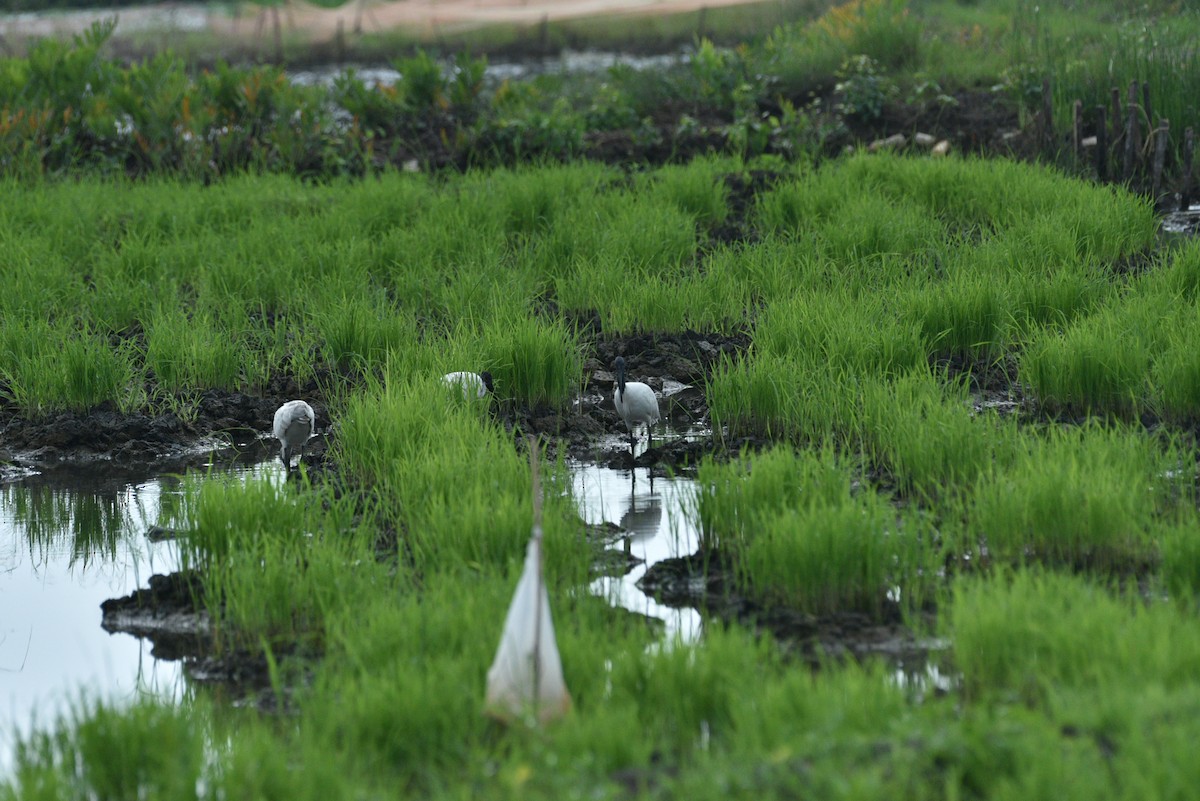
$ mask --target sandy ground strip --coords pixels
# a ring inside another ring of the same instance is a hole
[[[322,8],[297,0],[286,0],[279,17],[285,30],[306,32],[313,41],[330,38],[341,27],[348,32],[358,27],[367,32],[405,28],[419,34],[460,31],[502,23],[532,25],[544,22],[599,16],[662,15],[694,11],[707,7],[758,3],[762,0],[525,0],[401,0],[394,2],[351,0],[338,8]],[[245,4],[235,13],[230,6],[187,3],[168,3],[120,9],[100,9],[50,13],[0,14],[0,45],[41,37],[65,37],[82,32],[98,20],[116,16],[118,35],[150,31],[167,33],[208,31],[236,36],[258,35],[269,24],[259,6]]]

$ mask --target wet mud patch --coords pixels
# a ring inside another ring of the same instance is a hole
[[[753,223],[753,214],[758,196],[769,191],[785,177],[785,173],[762,170],[749,170],[745,174],[730,173],[723,176],[722,182],[727,191],[726,200],[728,214],[704,232],[707,240],[705,246],[708,250],[721,245],[730,246],[752,245],[760,241],[760,233]]]
[[[204,449],[203,440],[215,437],[241,448],[252,448],[257,440],[267,436],[264,453],[276,447],[270,438],[274,411],[284,402],[295,397],[309,397],[318,417],[318,432],[327,429],[330,420],[315,381],[302,388],[290,380],[275,381],[277,392],[261,396],[221,390],[207,390],[190,399],[185,417],[174,411],[155,413],[142,410],[125,413],[108,402],[85,412],[63,411],[33,420],[20,416],[14,408],[0,408],[0,439],[8,453],[0,452],[0,457],[19,465],[41,470],[52,469],[67,463],[113,463],[128,467],[182,459]],[[324,452],[324,440],[310,442],[305,455]]]
[[[137,589],[125,597],[106,600],[101,604],[102,628],[110,633],[124,633],[150,640],[153,644],[152,656],[173,660],[206,652],[212,639],[212,622],[203,604],[204,594],[203,585],[199,574],[181,571],[165,575],[157,574],[150,576],[147,587]]]
[[[543,406],[532,407],[509,400],[495,403],[492,414],[519,442],[527,435],[542,436],[551,458],[561,453],[573,459],[616,467],[649,466],[677,469],[696,464],[702,456],[715,450],[710,431],[705,382],[722,359],[739,357],[750,345],[749,335],[692,332],[601,338],[598,318],[595,322],[597,339],[587,346],[589,352],[584,361],[584,384],[580,396],[566,410]],[[629,379],[645,382],[658,394],[662,417],[652,447],[632,459],[629,452],[628,433],[612,402],[615,380],[611,366],[619,354],[627,359]],[[663,428],[678,432],[692,432],[691,436],[663,435]]]
[[[817,669],[830,660],[881,658],[891,663],[905,665],[922,664],[947,646],[944,642],[921,634],[907,625],[898,604],[889,599],[883,599],[877,616],[849,609],[819,616],[784,606],[768,606],[740,594],[734,582],[734,567],[730,558],[719,551],[701,551],[689,556],[661,560],[649,568],[638,584],[641,589],[660,603],[670,606],[689,606],[699,609],[702,614],[771,634],[789,654]],[[933,613],[933,609],[922,611],[925,629],[932,629]]]
[[[263,711],[282,712],[291,709],[290,699],[296,688],[306,686],[311,679],[312,665],[319,654],[314,648],[297,643],[273,644],[271,657],[283,679],[273,682],[271,662],[262,651],[233,647],[216,648],[216,637],[211,617],[204,605],[204,592],[201,577],[193,571],[180,571],[166,575],[156,574],[149,578],[147,587],[138,589],[127,596],[104,601],[101,605],[103,629],[110,633],[121,633],[148,640],[152,644],[151,655],[158,659],[181,662],[185,673],[191,681],[220,688],[219,693],[233,705],[254,707]]]

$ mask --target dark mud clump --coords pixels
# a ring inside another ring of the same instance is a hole
[[[564,448],[568,457],[623,466],[631,465],[626,428],[614,409],[612,395],[615,379],[611,371],[614,359],[621,354],[627,361],[630,380],[644,381],[659,394],[662,419],[652,450],[639,454],[636,464],[681,467],[695,463],[714,448],[711,437],[703,434],[711,429],[704,385],[720,360],[737,358],[749,347],[749,335],[691,332],[604,338],[596,321],[595,340],[583,365],[585,381],[581,395],[569,408],[532,407],[511,402],[498,402],[494,415],[515,436],[534,435],[544,437],[552,457]],[[693,437],[663,437],[663,425],[677,432],[702,432]]]
[[[267,711],[288,711],[292,692],[310,681],[313,662],[320,653],[302,643],[273,644],[270,659],[262,650],[233,646],[214,650],[215,634],[210,616],[204,604],[205,595],[200,577],[195,572],[182,571],[166,575],[151,575],[146,588],[136,590],[126,597],[106,600],[101,604],[103,629],[111,633],[124,633],[150,640],[152,656],[166,660],[180,660],[187,675],[192,681],[220,687],[220,692],[236,705],[251,706]],[[276,663],[276,682],[272,677],[272,660]]]
[[[204,589],[198,573],[181,571],[167,575],[152,574],[146,588],[138,589],[126,597],[106,600],[101,604],[103,629],[111,633],[120,632],[149,639],[153,645],[152,653],[156,658],[175,659],[204,652],[211,641],[212,630],[211,621],[204,605]]]
[[[279,391],[260,396],[221,390],[206,390],[187,400],[184,416],[175,411],[152,412],[145,410],[122,412],[108,402],[86,411],[63,411],[39,418],[24,418],[13,406],[0,407],[0,441],[4,442],[10,460],[21,465],[41,469],[51,469],[67,462],[111,462],[126,466],[163,462],[183,456],[204,438],[218,436],[241,446],[248,446],[261,437],[270,437],[274,412],[285,401],[298,397],[310,399],[318,418],[318,431],[328,426],[329,420],[315,382],[301,389],[292,381],[280,380],[271,388]],[[306,453],[323,450],[323,444],[313,441]]]
[[[783,606],[767,606],[743,595],[736,588],[731,559],[719,551],[708,551],[682,557],[662,560],[650,566],[638,584],[641,589],[660,603],[673,607],[691,606],[714,618],[734,622],[769,633],[789,652],[816,668],[831,659],[878,657],[904,663],[924,661],[932,651],[941,648],[939,642],[921,636],[907,625],[899,605],[888,599],[882,599],[878,614],[847,610],[821,615],[816,615]]]

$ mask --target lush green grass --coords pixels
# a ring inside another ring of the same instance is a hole
[[[1016,437],[1016,425],[1000,421],[994,413],[976,409],[964,382],[941,380],[924,370],[906,375],[892,383],[875,383],[866,388],[863,401],[863,438],[865,449],[878,469],[886,471],[900,493],[933,500],[938,496],[966,491],[994,464],[1009,462]]]
[[[929,533],[919,518],[898,514],[888,498],[867,487],[852,490],[853,472],[829,449],[810,454],[781,448],[723,465],[707,462],[700,468],[697,511],[707,549],[718,549],[735,559],[740,588],[767,604],[781,604],[817,614],[849,609],[879,613],[891,588],[898,586],[906,603],[925,597],[930,560]]]
[[[989,554],[993,559],[1021,562],[1032,561],[1116,570],[1135,569],[1154,557],[1160,523],[1172,519],[1184,479],[1173,468],[1179,458],[1170,446],[1153,440],[1137,429],[1087,427],[1051,431],[1044,438],[1023,437],[1011,459],[996,461],[970,494],[963,514],[962,551]]]

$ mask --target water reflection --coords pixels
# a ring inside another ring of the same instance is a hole
[[[633,488],[625,511],[620,520],[620,527],[630,534],[624,538],[626,543],[631,545],[634,540],[641,542],[658,534],[662,521],[663,513],[661,496],[650,491],[646,495],[638,496]]]
[[[675,53],[654,55],[639,55],[615,52],[566,50],[559,55],[515,61],[488,61],[485,71],[485,80],[493,84],[509,81],[527,80],[541,74],[600,74],[616,66],[636,71],[661,70],[689,63],[690,54],[683,50]],[[288,74],[291,81],[297,85],[330,87],[351,69],[357,78],[369,86],[377,83],[388,87],[400,81],[400,72],[393,67],[361,65],[354,67],[335,65],[309,69],[289,70]],[[455,65],[447,59],[442,67],[449,76],[455,71]]]
[[[690,555],[698,548],[697,532],[685,509],[692,496],[695,481],[687,478],[655,476],[652,481],[647,467],[630,470],[614,469],[596,465],[572,464],[573,494],[580,506],[580,513],[588,524],[615,523],[621,529],[620,546],[628,553],[644,561],[623,576],[597,578],[590,586],[591,591],[628,610],[664,621],[667,640],[696,641],[701,633],[701,617],[697,610],[690,607],[676,608],[660,604],[637,588],[637,582],[650,566],[664,559]]]
[[[29,733],[36,721],[45,726],[70,710],[83,694],[116,702],[148,694],[166,701],[181,701],[188,692],[180,662],[156,659],[148,641],[122,634],[111,635],[102,629],[100,603],[146,585],[151,574],[173,572],[178,566],[178,546],[173,541],[151,542],[144,536],[154,525],[169,525],[179,512],[184,496],[181,475],[153,475],[107,463],[83,468],[62,468],[46,473],[8,471],[0,482],[0,776],[10,771],[15,736]],[[259,448],[243,450],[219,449],[160,467],[179,470],[206,469],[283,481],[282,465]]]
[[[1164,233],[1171,234],[1193,236],[1200,232],[1200,205],[1194,204],[1185,209],[1176,210],[1165,215],[1162,220],[1162,229]]]
[[[915,700],[923,700],[933,696],[952,692],[959,680],[958,676],[947,672],[927,656],[910,660],[899,659],[891,674],[891,680],[899,687],[904,690]]]

